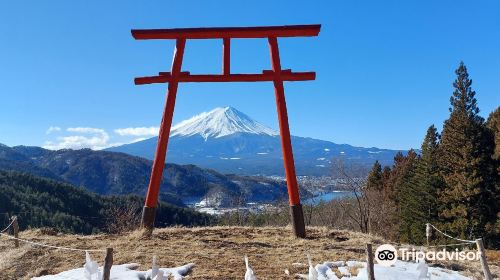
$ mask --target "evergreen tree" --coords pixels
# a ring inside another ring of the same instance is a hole
[[[384,166],[381,176],[383,193],[384,193],[384,199],[387,200],[392,200],[391,197],[392,194],[390,192],[391,188],[390,185],[391,173],[392,171],[390,167],[388,166]]]
[[[439,212],[438,195],[445,187],[445,183],[443,177],[441,176],[438,161],[439,135],[434,125],[431,125],[428,129],[421,148],[421,159],[417,167],[417,173],[415,178],[421,195],[424,200],[423,206],[424,216],[426,221],[432,223],[438,222],[438,214]]]
[[[489,231],[493,226],[498,208],[496,197],[496,183],[498,179],[493,159],[494,145],[492,133],[486,127],[483,119],[478,115],[479,110],[475,96],[475,92],[471,88],[472,81],[469,76],[463,61],[455,72],[457,77],[453,84],[455,89],[450,99],[450,117],[445,121],[440,144],[438,161],[440,168],[440,172],[447,186],[439,195],[439,201],[441,205],[440,216],[444,219],[443,223],[444,229],[457,236],[470,239],[489,235]]]
[[[367,181],[367,189],[372,190],[376,190],[381,191],[382,189],[382,167],[378,160],[376,160],[368,176]]]
[[[497,175],[500,176],[500,107],[497,107],[495,111],[490,114],[487,121],[487,126],[493,134],[494,136],[495,148],[494,157],[496,164]],[[497,214],[497,220],[495,225],[492,230],[496,235],[500,236],[500,211]],[[497,198],[497,202],[500,201],[500,180],[497,180],[496,187]]]
[[[425,240],[425,223],[438,224],[438,202],[437,200],[438,194],[444,187],[444,181],[439,172],[439,168],[437,158],[439,135],[436,128],[432,125],[428,129],[421,147],[421,156],[416,160],[412,170],[412,175],[409,179],[403,186],[403,191],[401,194],[401,217],[402,221],[401,232],[401,236],[404,241],[416,244],[422,244]]]
[[[417,156],[417,154],[411,149],[405,157],[401,152],[398,152],[394,158],[394,164],[391,170],[389,181],[388,179],[386,194],[387,193],[389,198],[394,201],[397,206],[399,204],[400,196],[402,191],[402,187],[408,179],[409,173]]]
[[[491,113],[488,118],[487,122],[487,126],[491,131],[494,135],[495,149],[495,151],[494,155],[495,159],[500,160],[500,107],[497,107],[496,110]],[[500,172],[500,168],[498,171]]]
[[[395,160],[395,164],[392,170],[393,172],[393,187],[397,195],[395,200],[398,206],[398,216],[400,221],[399,230],[400,240],[404,242],[419,243],[425,235],[425,226],[423,230],[419,223],[415,222],[423,220],[422,213],[420,210],[423,200],[419,192],[418,186],[415,185],[416,168],[420,159],[418,155],[411,149],[406,156],[396,156]]]

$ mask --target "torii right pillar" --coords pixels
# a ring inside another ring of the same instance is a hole
[[[274,84],[278,118],[279,122],[282,149],[285,171],[287,187],[289,196],[290,212],[293,230],[296,237],[305,238],[306,234],[305,229],[304,217],[303,213],[295,170],[293,154],[288,119],[283,80],[281,76],[281,67],[278,43],[276,36],[268,38],[272,68],[274,75]]]

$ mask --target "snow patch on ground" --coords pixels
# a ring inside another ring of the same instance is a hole
[[[416,263],[397,261],[392,267],[387,267],[376,264],[374,266],[375,279],[392,280],[431,280],[472,280],[472,279],[464,276],[457,272],[437,267],[429,267],[424,263]],[[314,267],[318,273],[318,278],[314,280],[368,280],[366,262],[352,261],[345,262],[326,262],[322,264],[318,264]],[[340,272],[343,278],[338,278],[335,273],[336,271]]]
[[[133,263],[129,264],[117,265],[112,266],[110,274],[110,280],[133,280],[148,279],[148,277],[152,278],[151,277],[152,270],[144,271],[138,271],[134,270],[140,265]],[[84,276],[84,267],[66,271],[65,271],[55,275],[50,275],[39,277],[32,278],[32,280],[66,280],[70,279],[77,280],[88,280]],[[163,272],[163,275],[167,277],[171,276],[176,280],[180,280],[184,278],[194,267],[194,263],[190,263],[183,266],[172,268],[159,268],[159,270]],[[102,271],[102,267],[99,267],[100,271]]]
[[[398,261],[392,267],[386,267],[375,264],[374,269],[375,275],[375,279],[392,280],[463,280],[473,280],[464,276],[458,272],[436,267],[429,267],[424,263],[417,263]],[[368,278],[365,262],[356,261],[325,262],[314,267],[318,274],[317,278],[312,280],[367,280]],[[153,270],[143,271],[135,271],[139,264],[131,263],[132,264],[114,265],[111,270],[111,279],[116,280],[134,280],[147,279],[152,276]],[[65,280],[69,279],[82,280],[88,280],[84,276],[84,268],[69,270],[58,274],[32,278],[35,280]],[[172,277],[176,280],[182,280],[194,267],[194,263],[190,263],[183,266],[172,268],[160,268],[152,266],[163,273],[164,277]],[[255,273],[258,279],[278,279],[279,275],[259,275],[259,271],[255,269]],[[293,263],[292,266],[307,267],[307,265],[299,263]],[[240,270],[244,273],[244,264],[242,264]],[[335,276],[339,271],[343,278]],[[307,279],[307,275],[297,275],[303,278]]]

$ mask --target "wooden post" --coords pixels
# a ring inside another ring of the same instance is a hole
[[[12,227],[13,231],[13,236],[16,238],[18,238],[19,232],[19,227],[18,223],[17,216],[12,216],[11,219],[11,221],[13,221]],[[19,241],[16,239],[14,239],[15,246],[16,248],[19,247]]]
[[[110,271],[113,264],[113,248],[107,248],[106,251],[106,255],[103,268],[103,280],[109,280],[110,278]]]
[[[368,280],[375,280],[374,273],[374,266],[372,249],[372,245],[371,243],[367,243],[366,245],[367,263],[367,270]]]
[[[428,223],[426,224],[425,225],[425,236],[427,240],[427,246],[428,248],[430,244],[432,239],[432,225]]]
[[[493,280],[486,258],[486,254],[483,242],[484,241],[480,238],[481,239],[476,239],[476,243],[478,251],[480,255],[480,260],[483,271],[485,278],[485,280]]]

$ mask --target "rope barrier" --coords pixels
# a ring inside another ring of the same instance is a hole
[[[441,245],[428,246],[427,248],[443,247],[454,246],[467,245],[471,245],[471,243],[469,242],[466,242],[464,243],[449,244]]]
[[[469,243],[476,243],[476,241],[468,240],[461,239],[453,237],[445,233],[438,229],[433,225],[429,223],[427,224],[429,225],[437,231],[443,235],[449,238],[459,241]]]
[[[43,247],[55,249],[58,249],[72,251],[91,252],[106,252],[106,250],[98,249],[82,249],[74,248],[64,247],[49,245],[44,244],[18,238],[2,233],[0,233],[1,236],[4,236],[11,239],[16,240],[33,245]]]
[[[71,214],[71,216],[81,218],[87,218],[105,220],[113,220],[116,218],[108,217],[91,216],[87,216]],[[23,211],[21,212],[0,212],[0,215],[6,215],[4,214],[10,215],[14,215],[21,216],[22,214],[34,214],[34,211]],[[53,215],[54,213],[47,212],[48,214],[52,214]],[[29,216],[31,215],[27,215]]]
[[[14,218],[11,222],[4,230],[0,231],[0,233],[2,233],[8,230],[12,225],[17,218]]]

